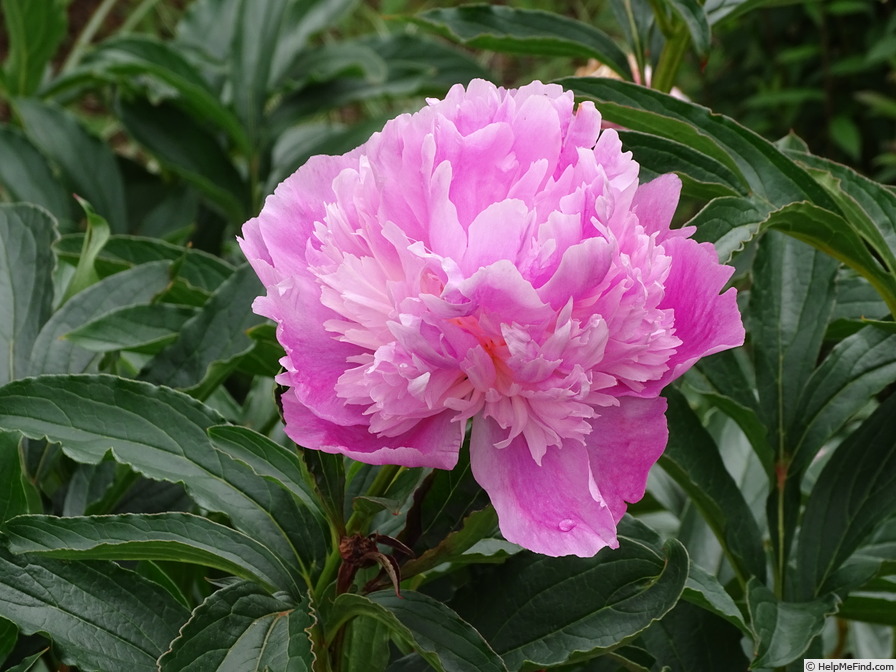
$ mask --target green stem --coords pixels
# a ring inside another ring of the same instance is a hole
[[[87,24],[78,36],[74,44],[72,49],[61,68],[60,73],[66,73],[76,66],[80,60],[83,52],[92,41],[115,4],[118,0],[104,0],[93,14]]]
[[[333,547],[325,562],[314,588],[314,596],[320,596],[330,583],[335,580],[341,561],[338,545],[340,540],[334,531],[333,536]],[[379,470],[375,478],[365,494],[370,497],[379,497],[385,494],[403,468],[398,465],[383,465]],[[369,521],[369,515],[354,511],[345,526],[346,535],[362,533]]]
[[[378,472],[373,482],[370,486],[365,494],[369,497],[380,497],[386,494],[389,488],[395,479],[404,467],[397,465],[383,465]],[[362,533],[369,521],[369,514],[363,514],[355,510],[350,517],[346,524],[346,533],[349,535],[357,533]]]
[[[681,23],[672,34],[668,35],[650,85],[654,89],[666,93],[671,91],[684,56],[690,43],[690,36],[686,26]]]

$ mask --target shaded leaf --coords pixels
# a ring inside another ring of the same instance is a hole
[[[117,236],[113,235],[98,256],[96,267],[101,276],[105,277],[139,265],[155,261],[177,261],[177,277],[206,292],[214,291],[233,271],[234,267],[222,259],[200,250],[175,245],[162,240],[133,236]],[[62,237],[57,246],[60,258],[75,263],[82,244],[82,235],[76,234]]]
[[[253,347],[253,342],[246,333],[248,329],[264,320],[251,310],[252,301],[260,294],[261,285],[250,265],[245,264],[220,285],[202,309],[184,324],[175,341],[159,353],[145,367],[142,375],[148,381],[173,387],[191,390],[202,386],[202,391],[208,391],[219,383],[232,369],[236,359]]]
[[[685,600],[726,620],[745,634],[750,634],[750,630],[744,621],[742,613],[734,601],[719,582],[717,578],[692,562],[690,565],[688,577],[682,597]],[[701,666],[694,666],[694,669]]]
[[[796,414],[799,421],[794,429],[794,445],[791,473],[800,473],[806,468],[822,446],[860,410],[867,404],[868,400],[896,379],[896,335],[869,325],[838,343],[809,378],[800,396]]]
[[[686,25],[695,49],[700,56],[705,56],[709,48],[710,42],[710,27],[705,10],[696,0],[664,0],[685,25]]]
[[[149,560],[193,563],[216,569],[242,578],[259,582],[270,592],[278,590],[297,590],[297,586],[283,562],[260,543],[237,531],[203,517],[188,513],[164,513],[160,514],[130,514],[107,516],[66,517],[42,516],[20,516],[6,523],[4,529],[9,538],[9,548],[16,553],[38,553],[44,556],[65,559]]]
[[[214,125],[225,132],[241,151],[249,152],[250,146],[244,130],[232,112],[222,104],[219,99],[188,60],[173,46],[150,35],[122,35],[105,40],[93,49],[78,68],[55,82],[50,92],[68,86],[71,80],[77,81],[87,76],[131,85],[135,80],[144,81],[149,78],[162,82],[177,94],[175,101],[178,105],[189,112],[193,119]]]
[[[631,151],[641,165],[641,182],[645,181],[654,175],[677,172],[683,183],[683,193],[701,198],[732,197],[743,191],[741,180],[725,165],[687,145],[674,140],[636,131],[620,130],[619,134],[625,150]]]
[[[470,47],[517,53],[585,58],[594,58],[609,66],[622,77],[631,78],[627,59],[622,51],[609,36],[592,26],[556,13],[537,10],[519,9],[498,5],[480,5],[431,9],[410,17],[411,21]]]
[[[159,663],[160,672],[190,672],[197,670],[220,672],[241,672],[252,670],[311,672],[314,656],[306,630],[314,624],[306,598],[295,605],[264,593],[251,583],[239,582],[221,589],[209,596],[194,612]]]
[[[114,153],[109,146],[100,139],[89,133],[71,113],[53,104],[32,99],[20,99],[15,101],[14,109],[21,119],[27,138],[58,167],[63,183],[72,191],[93,204],[95,210],[108,221],[113,231],[121,233],[128,230],[128,222],[123,181]],[[90,166],[90,170],[84,170],[85,166]]]
[[[228,514],[235,527],[265,545],[289,566],[297,583],[301,582],[300,573],[321,560],[326,550],[325,543],[306,522],[310,519],[308,509],[280,485],[259,477],[246,465],[217,450],[206,433],[207,428],[222,423],[222,418],[215,412],[188,396],[170,389],[104,375],[46,376],[14,382],[0,389],[0,426],[18,430],[32,438],[46,437],[61,444],[68,455],[80,462],[97,463],[111,451],[114,458],[149,478],[184,484],[194,499],[203,507]]]
[[[821,633],[826,617],[836,612],[839,600],[833,594],[811,602],[780,602],[768,588],[754,578],[747,584],[747,603],[754,632],[754,658],[751,668],[780,667],[800,657],[805,653],[814,637]]]
[[[186,180],[203,194],[227,217],[235,221],[241,221],[246,218],[248,210],[248,191],[241,176],[234,167],[229,155],[203,123],[186,114],[170,103],[154,105],[142,100],[122,101],[118,105],[119,116],[130,134],[160,161],[164,167]]]
[[[833,584],[832,576],[881,523],[896,512],[896,427],[892,417],[896,409],[896,395],[892,395],[838,447],[821,472],[806,503],[797,550],[796,597],[809,599],[842,587]]]
[[[120,669],[135,672],[157,672],[156,661],[168,647],[190,614],[164,588],[112,563],[92,562],[70,562],[24,555],[13,556],[4,546],[0,546],[0,614],[13,622],[26,634],[47,633],[57,647],[63,661],[85,672],[103,672],[110,669]]]
[[[509,670],[519,670],[533,665],[541,667],[563,663],[573,657],[580,660],[600,654],[628,642],[673,608],[684,589],[688,567],[688,553],[677,540],[669,540],[662,551],[648,543],[620,534],[620,548],[605,549],[592,558],[552,558],[525,553],[512,557],[496,571],[482,576],[471,584],[452,604],[488,641],[503,658]]]
[[[667,388],[664,393],[668,401],[669,443],[659,462],[662,467],[689,495],[718,539],[739,576],[744,579],[752,576],[764,578],[766,562],[761,537],[757,523],[739,488],[725,467],[715,443],[680,393],[673,388]]]
[[[0,384],[27,375],[33,346],[41,328],[49,317],[52,309],[53,293],[52,275],[55,265],[51,247],[58,235],[52,217],[44,210],[26,204],[8,205],[0,205],[0,313],[4,316],[0,324]]]
[[[741,651],[740,641],[743,635],[740,630],[710,612],[682,601],[672,611],[642,634],[641,640],[649,653],[656,659],[657,665],[674,672],[692,672],[699,670],[718,672],[744,672],[750,663]]]
[[[753,353],[761,418],[769,429],[769,442],[778,460],[787,462],[795,447],[792,436],[802,419],[797,412],[797,403],[815,367],[835,300],[835,281],[838,269],[837,261],[790,238],[770,232],[760,242],[753,268],[754,279],[750,295],[750,323],[753,336]]]
[[[328,627],[337,627],[350,618],[365,617],[376,619],[388,626],[398,639],[414,647],[421,656],[439,672],[499,672],[508,670],[501,659],[477,631],[443,603],[423,594],[405,590],[400,598],[392,591],[381,591],[364,596],[346,593],[336,597],[330,616],[335,622]]]
[[[42,327],[31,350],[29,374],[84,372],[95,368],[99,357],[95,352],[88,351],[65,339],[65,335],[80,326],[90,322],[118,308],[146,303],[165,290],[170,280],[170,263],[162,261],[144,264],[103,280],[74,296],[58,310],[52,316]]]
[[[67,22],[66,6],[68,0],[45,0],[41,2],[34,2],[30,0],[2,0],[2,7],[6,33],[9,39],[7,60],[4,65],[6,86],[13,96],[27,96],[32,94],[40,84],[50,60],[66,34]]]
[[[46,208],[62,225],[65,231],[73,226],[71,197],[55,178],[47,160],[21,132],[9,126],[0,125],[0,154],[7,159],[0,162],[0,186],[7,193],[11,200],[29,202]]]
[[[147,305],[137,305],[121,308],[101,316],[69,332],[64,337],[82,348],[95,352],[105,352],[117,350],[132,350],[143,352],[155,353],[174,340],[186,321],[195,315],[196,310],[188,307],[159,303]]]

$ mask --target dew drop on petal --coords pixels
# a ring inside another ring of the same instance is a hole
[[[559,522],[558,527],[561,532],[568,532],[572,530],[572,529],[576,527],[576,521],[569,519],[565,519]]]

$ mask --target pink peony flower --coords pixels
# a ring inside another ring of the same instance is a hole
[[[639,167],[613,130],[600,131],[601,117],[591,102],[575,107],[572,93],[538,82],[509,91],[485,81],[473,81],[416,113],[395,118],[365,144],[344,156],[315,156],[277,188],[258,217],[246,222],[240,244],[268,291],[254,303],[255,311],[274,320],[286,354],[279,382],[289,388],[282,399],[287,434],[300,445],[372,463],[452,469],[469,420],[473,422],[470,447],[473,474],[495,506],[505,538],[543,554],[591,556],[604,546],[617,547],[616,527],[627,505],[643,497],[648,471],[666,446],[667,431],[661,390],[703,356],[742,344],[745,336],[732,288],[720,295],[733,270],[719,264],[713,246],[690,240],[691,229],[669,229],[681,187],[677,175],[666,175],[639,186]]]

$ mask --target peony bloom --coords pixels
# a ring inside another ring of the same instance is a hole
[[[240,245],[268,290],[254,302],[255,311],[274,320],[286,354],[279,382],[289,387],[282,399],[287,434],[300,445],[372,463],[452,469],[469,421],[473,421],[470,448],[473,473],[495,506],[505,538],[543,554],[591,556],[604,546],[617,547],[616,526],[627,505],[643,497],[648,471],[666,446],[667,431],[661,390],[703,356],[742,344],[744,333],[732,288],[720,295],[733,270],[719,264],[713,246],[690,240],[691,229],[669,229],[681,186],[675,174],[639,186],[639,167],[613,130],[601,131],[601,117],[591,102],[575,107],[572,93],[538,82],[509,91],[485,81],[472,81],[416,113],[395,118],[364,145],[342,156],[316,156],[280,185],[257,217],[245,224]]]

